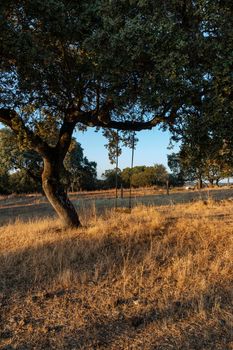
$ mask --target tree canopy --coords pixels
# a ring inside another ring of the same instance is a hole
[[[215,116],[208,114],[208,111],[203,109],[202,115],[189,115],[188,117],[184,117],[179,126],[179,130],[173,135],[172,139],[176,141],[180,141],[180,149],[178,153],[174,153],[168,156],[168,165],[175,174],[180,176],[189,181],[198,180],[200,188],[203,180],[207,180],[212,186],[215,181],[218,185],[219,180],[233,175],[233,149],[231,141],[232,137],[226,138],[227,131],[224,130],[224,125],[219,125],[215,123]]]

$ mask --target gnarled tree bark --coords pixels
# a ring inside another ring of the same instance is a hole
[[[43,158],[44,166],[42,177],[42,186],[45,194],[50,203],[60,218],[64,226],[69,227],[77,227],[81,226],[81,224],[78,215],[74,206],[68,197],[63,184],[60,179],[60,175],[62,171],[63,163],[56,162],[56,159]]]
[[[24,132],[25,136],[30,143],[30,148],[35,150],[43,159],[44,166],[41,179],[42,187],[47,198],[50,203],[60,218],[64,226],[69,227],[79,227],[81,224],[78,215],[74,206],[69,199],[65,190],[65,187],[61,180],[61,176],[65,171],[63,162],[71,141],[73,130],[75,126],[75,122],[65,119],[61,127],[58,141],[55,147],[50,146],[24,124],[24,122],[14,110],[6,109],[0,109],[0,121],[12,129],[17,136],[22,131]]]

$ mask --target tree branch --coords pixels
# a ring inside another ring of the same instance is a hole
[[[55,148],[61,159],[63,161],[68,150],[72,139],[72,135],[77,122],[70,120],[70,119],[69,113],[64,120],[62,126],[61,126],[57,144]]]
[[[50,148],[47,143],[42,140],[38,135],[36,135],[27,127],[22,119],[18,114],[18,113],[13,110],[9,109],[0,109],[0,122],[7,126],[17,135],[24,133],[27,140],[30,144],[32,149],[33,149],[43,156],[46,156]]]
[[[66,114],[66,118],[69,123],[80,123],[87,126],[92,127],[96,127],[109,128],[118,130],[122,130],[137,131],[151,129],[161,123],[167,123],[172,125],[174,123],[177,113],[178,107],[173,104],[175,103],[170,102],[165,105],[164,110],[161,115],[157,115],[152,118],[148,121],[143,122],[127,120],[125,121],[116,121],[111,119],[111,113],[115,108],[113,100],[111,98],[107,98],[100,108],[99,103],[99,97],[97,91],[97,101],[96,108],[91,111],[82,111],[80,106],[73,105],[68,108]],[[169,116],[165,116],[168,114],[169,110],[171,110]]]
[[[76,123],[81,123],[87,126],[94,127],[98,127],[109,128],[119,130],[139,131],[144,130],[149,130],[153,128],[163,122],[168,123],[173,123],[175,118],[176,113],[172,113],[167,117],[163,116],[157,116],[157,115],[148,121],[144,122],[132,121],[128,120],[124,121],[117,121],[111,120],[109,116],[111,112],[107,111],[105,115],[103,114],[96,114],[95,111],[92,112],[74,111],[70,116],[72,120]]]

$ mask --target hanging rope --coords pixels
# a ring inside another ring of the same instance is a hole
[[[116,158],[115,175],[115,209],[117,209],[118,203],[117,204],[118,192],[118,161],[119,147],[119,143],[118,132],[117,130],[116,146]]]
[[[132,205],[132,180],[131,182],[132,176],[132,172],[134,161],[134,153],[135,137],[135,132],[133,132],[132,141],[132,152],[131,163],[130,180],[130,184],[129,201],[129,209],[131,213]]]

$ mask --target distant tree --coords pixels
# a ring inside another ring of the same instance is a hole
[[[127,168],[123,169],[121,174],[121,178],[123,183],[125,187],[129,187],[130,185],[130,181],[133,187],[143,187],[148,186],[159,185],[160,186],[165,184],[168,177],[168,174],[166,168],[161,164],[156,164],[153,166],[136,166],[132,168],[134,169]]]
[[[90,162],[84,155],[83,149],[79,143],[74,139],[73,139],[70,146],[68,151],[64,160],[64,165],[69,174],[69,178],[70,186],[72,191],[91,190],[95,189],[96,185],[97,171],[96,172],[97,162]]]
[[[181,179],[184,181],[192,181],[197,180],[198,176],[200,173],[199,169],[197,175],[196,173],[197,169],[191,162],[187,164],[187,158],[186,160],[181,157],[179,152],[177,153],[173,153],[169,155],[168,156],[168,165],[172,172],[171,176],[177,179]],[[201,180],[202,182],[202,177]]]
[[[233,149],[233,92],[232,88],[233,84],[233,76],[232,72],[233,62],[232,54],[233,34],[233,1],[225,1],[217,0],[215,1],[205,1],[199,5],[202,10],[203,19],[200,24],[203,34],[209,41],[206,52],[203,57],[204,70],[201,74],[191,77],[190,84],[195,84],[196,94],[192,101],[192,106],[182,108],[182,112],[170,129],[175,133],[173,139],[181,142],[181,151],[176,155],[170,156],[179,163],[181,174],[188,179],[197,179],[200,188],[203,180],[207,180],[211,183],[218,183],[221,178],[232,175]],[[174,163],[170,158],[170,164]]]
[[[110,170],[105,170],[105,171],[102,175],[103,180],[102,184],[103,188],[108,189],[115,188],[116,184],[116,169],[108,169]],[[122,174],[120,169],[118,167],[117,171],[118,181],[118,188],[120,188],[122,181],[121,174]]]
[[[145,168],[145,166],[136,166],[132,168],[132,169],[128,167],[123,169],[121,175],[122,182],[124,187],[130,187],[130,181],[132,185],[133,183],[133,177],[134,175],[135,183],[137,182],[137,175],[143,172]]]
[[[179,187],[184,185],[185,181],[182,175],[181,174],[177,174],[177,175],[173,173],[170,173],[168,177],[168,185],[173,187]]]
[[[131,178],[131,183],[132,187],[138,188],[140,187],[144,187],[148,186],[148,178],[144,172],[133,172]]]
[[[165,166],[161,164],[155,164],[153,168],[154,168],[154,172],[156,180],[155,184],[160,186],[165,184],[168,178],[168,173]]]
[[[107,129],[104,131],[104,135],[108,140],[107,144],[104,146],[107,148],[108,152],[108,156],[111,164],[115,164],[117,163],[117,159],[122,153],[121,145],[122,139],[119,132],[111,129]]]
[[[180,154],[172,152],[174,153],[168,155],[167,157],[168,161],[168,165],[172,172],[172,175],[176,176],[181,175],[183,178],[184,174],[183,175],[182,170],[179,158],[179,155]]]
[[[36,151],[31,150],[19,145],[16,135],[9,129],[3,128],[5,129],[0,129],[0,150],[1,166],[8,175],[13,172],[21,170],[20,176],[18,173],[18,179],[22,179],[20,181],[28,182],[27,192],[33,192],[36,189],[41,190],[42,159]],[[8,191],[17,192],[14,190],[14,186],[11,185]],[[31,191],[29,189],[29,182],[31,185]],[[9,176],[16,179],[17,176]]]
[[[168,164],[173,173],[182,177],[186,180],[197,180],[201,189],[203,180],[207,180],[212,186],[214,183],[218,184],[220,179],[231,176],[233,172],[233,148],[227,141],[218,135],[225,131],[222,126],[217,129],[213,121],[212,116],[209,116],[206,111],[199,116],[199,122],[195,116],[191,116],[183,119],[182,129],[180,125],[178,136],[177,134],[173,136],[173,140],[181,140],[180,149],[179,153],[174,153],[168,156]]]
[[[1,195],[8,194],[10,193],[9,176],[7,172],[6,172],[2,169],[0,169],[0,193]]]
[[[41,192],[41,183],[34,180],[28,173],[28,172],[23,169],[16,171],[15,172],[8,175],[8,187],[9,193],[32,193]]]
[[[21,147],[16,136],[10,129],[0,129],[0,152],[2,171],[5,171],[9,179],[8,187],[5,191],[12,192],[19,192],[17,193],[40,191],[42,190],[41,181],[41,174],[43,170],[43,161],[37,152],[27,149],[25,145]],[[65,158],[64,163],[64,170],[61,176],[61,181],[67,188],[71,187],[72,190],[89,189],[94,189],[97,174],[96,169],[97,164],[94,162],[90,162],[84,155],[81,145],[74,139],[73,139]]]
[[[123,169],[121,173],[121,177],[123,186],[127,188],[131,187],[130,186],[130,181],[131,175],[132,173],[131,168],[127,167]]]

